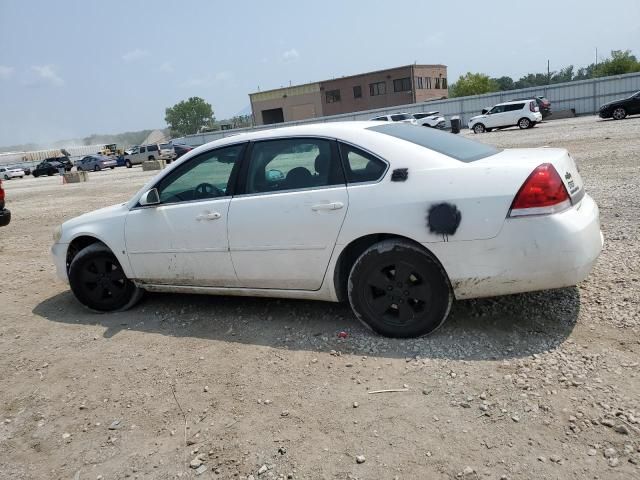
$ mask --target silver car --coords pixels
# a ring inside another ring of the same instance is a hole
[[[77,171],[99,171],[105,168],[109,168],[114,169],[117,165],[117,161],[103,155],[92,155],[82,158],[77,164]]]

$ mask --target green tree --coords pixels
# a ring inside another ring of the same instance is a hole
[[[538,73],[534,74],[530,73],[520,78],[514,85],[516,89],[532,87],[543,86],[548,84],[548,77],[546,73]]]
[[[557,72],[553,72],[551,76],[550,83],[558,83],[569,82],[574,79],[574,69],[573,65],[570,65]]]
[[[188,100],[179,102],[172,107],[165,109],[165,119],[173,135],[185,135],[197,133],[201,128],[212,125],[215,120],[214,113],[211,105],[203,99],[199,97],[190,97]]]
[[[630,50],[615,50],[611,52],[611,58],[605,60],[596,67],[594,74],[598,77],[616,75],[627,73],[637,72],[640,71],[640,63]]]
[[[468,72],[467,74],[463,75],[453,84],[449,88],[450,97],[460,97],[472,95],[476,95],[486,93],[493,92],[498,90],[498,85],[495,80],[490,78],[486,75],[481,73],[474,73]]]
[[[512,78],[508,76],[503,76],[501,77],[491,79],[497,84],[498,88],[498,90],[503,91],[511,90],[514,89],[514,82]]]

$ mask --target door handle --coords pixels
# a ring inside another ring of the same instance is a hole
[[[196,217],[196,220],[200,221],[203,220],[216,220],[220,218],[221,218],[221,214],[217,212],[212,212],[214,213],[201,214]]]
[[[343,208],[344,204],[341,202],[331,202],[333,203],[322,204],[318,204],[311,206],[312,210],[316,211],[323,210],[335,210]]]

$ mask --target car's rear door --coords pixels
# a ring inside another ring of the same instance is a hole
[[[348,195],[335,141],[321,138],[297,138],[293,137],[253,142],[249,150],[241,174],[243,181],[240,191],[231,201],[228,226],[231,256],[240,287],[274,289],[316,290],[320,288],[348,207]]]

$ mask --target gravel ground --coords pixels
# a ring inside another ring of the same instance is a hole
[[[86,312],[75,301],[65,285],[56,282],[49,254],[52,229],[64,220],[91,209],[126,200],[150,175],[138,168],[92,173],[90,183],[62,186],[59,177],[5,181],[9,206],[15,216],[10,226],[0,230],[0,312],[0,477],[14,479],[226,478],[239,479],[623,479],[640,478],[640,383],[639,379],[640,267],[640,117],[617,122],[584,118],[546,122],[526,132],[513,129],[469,137],[504,147],[562,146],[568,148],[577,162],[589,192],[599,204],[606,246],[593,273],[579,287],[455,303],[449,322],[432,337],[406,341],[381,338],[362,328],[345,305],[300,301],[152,294],[130,312],[100,315]],[[379,389],[401,389],[397,392],[371,394]]]

